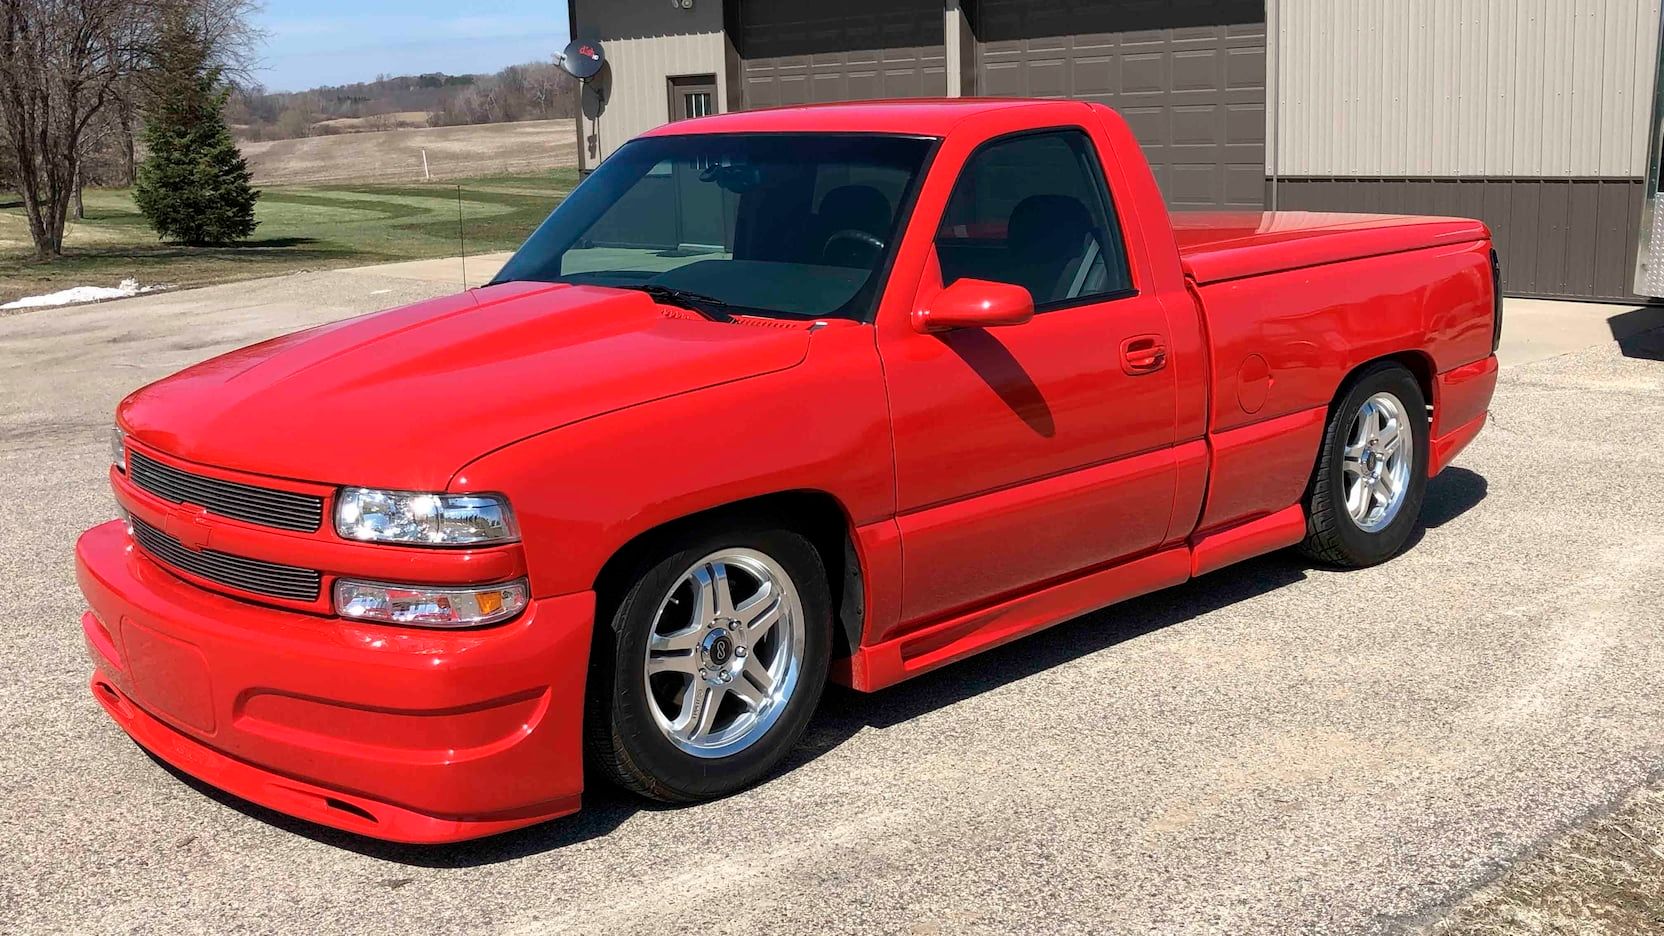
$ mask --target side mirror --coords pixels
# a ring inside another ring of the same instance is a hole
[[[1030,293],[1023,287],[999,282],[962,278],[942,290],[930,303],[928,307],[915,310],[912,316],[914,330],[924,334],[936,333],[958,328],[983,328],[1018,325],[1031,321],[1034,314],[1034,304]]]

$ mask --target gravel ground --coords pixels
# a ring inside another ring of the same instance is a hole
[[[1286,554],[1257,560],[1071,623],[872,697],[833,692],[789,769],[757,789],[699,808],[654,809],[602,790],[577,817],[477,844],[430,850],[386,846],[291,822],[183,781],[130,743],[88,696],[70,551],[76,532],[114,514],[103,480],[111,408],[125,391],[208,354],[285,330],[446,290],[446,286],[331,272],[0,319],[0,547],[0,660],[0,931],[157,933],[289,931],[591,933],[704,929],[729,933],[1100,933],[1385,932],[1426,926],[1543,842],[1608,809],[1664,765],[1664,641],[1659,640],[1660,491],[1664,483],[1664,340],[1607,345],[1505,369],[1488,430],[1430,489],[1424,532],[1407,554],[1377,569],[1342,574],[1310,568]]]

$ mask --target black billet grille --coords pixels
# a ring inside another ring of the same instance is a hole
[[[211,550],[191,551],[176,539],[136,518],[130,518],[134,539],[143,550],[163,564],[236,589],[272,597],[309,602],[318,600],[321,584],[321,573],[313,570],[231,555]]]
[[[214,514],[274,528],[305,532],[315,532],[322,524],[323,498],[310,495],[259,487],[192,474],[160,463],[136,451],[128,450],[128,473],[135,485],[168,501],[199,506]]]

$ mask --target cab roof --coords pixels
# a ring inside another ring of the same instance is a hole
[[[858,132],[943,137],[964,119],[988,112],[1032,108],[1055,112],[1055,119],[1066,115],[1076,119],[1091,106],[1082,102],[1016,98],[951,98],[887,100],[790,106],[728,113],[674,122],[650,130],[642,136],[658,136],[715,133],[814,132]],[[1036,114],[1037,121],[1046,119],[1043,114]]]

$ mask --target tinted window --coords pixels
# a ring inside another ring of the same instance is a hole
[[[981,147],[967,162],[951,196],[936,241],[945,284],[966,277],[1012,283],[1028,289],[1038,307],[1124,292],[1131,287],[1122,237],[1111,210],[1099,162],[1084,132],[1057,131],[1006,138]]]
[[[800,317],[864,317],[870,309],[931,141],[917,138],[819,134],[723,134],[647,138],[628,143],[598,167],[513,256],[494,282],[529,280],[633,287],[660,285],[712,297],[743,311]]]

